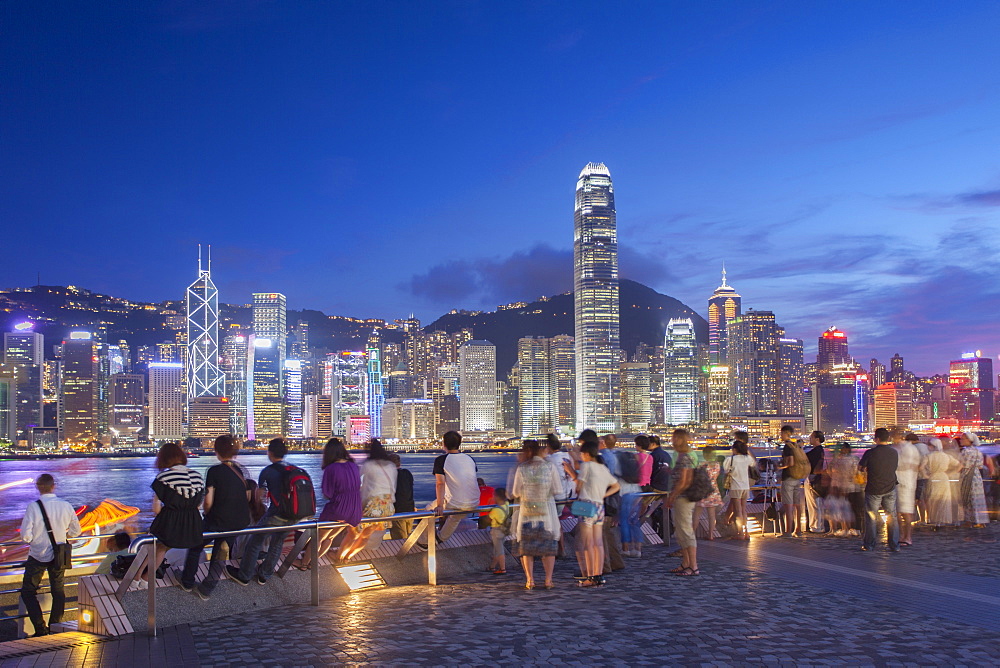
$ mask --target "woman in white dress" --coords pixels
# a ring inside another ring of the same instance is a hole
[[[922,472],[927,481],[924,490],[923,502],[926,509],[928,524],[935,527],[954,524],[955,520],[951,478],[958,468],[954,459],[943,451],[942,440],[935,438],[929,441],[930,452],[922,464]]]
[[[749,540],[750,536],[747,528],[747,505],[751,484],[749,470],[757,466],[756,460],[749,450],[748,446],[749,436],[747,432],[737,431],[733,436],[732,455],[723,459],[722,468],[727,477],[727,497],[729,501],[730,509],[733,513],[737,531],[735,539]]]
[[[523,462],[516,468],[511,492],[519,501],[519,510],[514,531],[526,577],[525,588],[534,589],[534,558],[541,557],[545,573],[545,588],[549,589],[553,587],[552,577],[561,529],[555,502],[563,493],[560,473],[541,457],[542,447],[537,440],[523,440],[522,450]]]

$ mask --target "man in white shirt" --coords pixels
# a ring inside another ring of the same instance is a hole
[[[477,468],[475,462],[469,455],[461,453],[461,435],[455,431],[449,431],[443,435],[445,454],[436,458],[433,469],[436,485],[435,511],[440,514],[445,510],[473,510],[479,506],[479,498],[480,492],[477,480]],[[458,514],[448,516],[438,534],[438,542],[444,542],[452,535],[466,515]]]
[[[40,495],[39,502],[34,502],[27,507],[21,527],[21,539],[30,544],[28,558],[26,562],[20,594],[35,631],[33,637],[48,635],[50,626],[61,622],[65,604],[65,595],[63,586],[64,568],[56,561],[52,543],[61,544],[81,534],[80,524],[72,506],[54,494],[55,482],[53,476],[47,473],[39,476],[35,483]],[[48,572],[52,602],[48,626],[46,626],[37,595],[44,572]],[[52,530],[52,537],[50,538],[39,503],[43,506]]]

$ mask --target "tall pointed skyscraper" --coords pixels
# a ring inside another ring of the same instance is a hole
[[[199,268],[198,279],[187,288],[186,296],[187,332],[187,390],[189,399],[206,396],[221,397],[225,395],[225,385],[224,378],[219,366],[219,316],[218,291],[211,277],[211,259],[209,246],[207,267],[202,267],[201,248],[199,244]]]
[[[709,299],[708,306],[709,341],[709,362],[714,365],[725,364],[727,357],[726,347],[728,335],[728,322],[741,314],[741,297],[732,287],[727,284],[725,267],[723,265],[722,276],[722,283]]]
[[[603,163],[589,163],[580,173],[576,189],[574,255],[575,348],[576,376],[576,431],[591,427],[601,432],[617,432],[620,422],[619,373],[620,356],[619,327],[619,287],[616,218],[613,188],[609,170]]]

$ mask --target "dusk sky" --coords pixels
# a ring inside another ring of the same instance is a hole
[[[832,324],[846,330],[858,360],[901,353],[917,374],[941,372],[966,349],[997,356],[1000,293],[1000,2],[256,2],[56,3],[13,0],[0,6],[0,220],[3,226],[0,288],[65,283],[143,301],[179,299],[196,274],[196,244],[213,244],[215,278],[223,301],[246,304],[252,291],[283,291],[291,308],[313,308],[340,315],[431,320],[449,308],[484,308],[570,290],[575,180],[587,161],[605,161],[615,183],[623,273],[704,312],[724,261],[746,307],[774,310],[780,323],[813,352],[818,334]]]

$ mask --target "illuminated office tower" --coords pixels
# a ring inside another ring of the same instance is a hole
[[[333,356],[330,375],[332,408],[333,436],[344,437],[349,436],[351,417],[365,415],[367,403],[366,394],[368,379],[365,353],[358,351],[342,351]]]
[[[785,416],[803,416],[804,364],[804,349],[803,340],[783,337],[784,331],[779,328],[781,332],[778,343],[779,399],[778,414]]]
[[[201,250],[199,245],[198,278],[186,289],[187,393],[189,399],[206,396],[220,397],[225,395],[225,379],[219,367],[220,350],[219,345],[219,312],[218,291],[211,277],[211,263],[210,246],[207,266],[203,269],[201,261]]]
[[[617,431],[620,419],[619,373],[620,355],[619,285],[616,216],[613,187],[609,169],[602,163],[589,163],[580,173],[577,184],[574,218],[574,299],[575,321],[576,409],[575,429],[593,428],[603,433]]]
[[[229,432],[236,437],[245,437],[247,433],[247,397],[248,345],[249,337],[239,333],[232,333],[222,338],[220,366],[225,382],[225,391],[224,395],[229,401]]]
[[[183,364],[175,362],[154,362],[149,365],[149,386],[148,399],[149,421],[149,438],[150,442],[181,440],[184,436],[184,369]]]
[[[282,389],[283,371],[283,357],[275,341],[255,335],[249,336],[247,360],[247,437],[263,442],[278,437],[284,436],[284,418]]]
[[[226,397],[205,396],[191,399],[188,404],[188,436],[206,441],[215,438],[220,435],[230,433],[230,404]]]
[[[621,363],[619,372],[620,376],[619,384],[621,396],[620,400],[621,412],[621,428],[632,433],[639,433],[647,430],[651,419],[650,394],[650,366],[648,362]]]
[[[554,429],[556,422],[556,399],[554,388],[551,358],[550,340],[544,337],[525,337],[518,340],[517,354],[519,419],[520,435],[524,437],[546,433]]]
[[[146,401],[145,384],[145,377],[141,374],[119,373],[111,376],[109,393],[110,403],[109,428],[116,444],[125,445],[135,445],[138,441],[138,434],[144,427],[144,409]]]
[[[733,417],[753,417],[779,415],[780,399],[779,380],[780,376],[779,341],[784,332],[776,323],[773,312],[750,309],[728,323],[727,356],[730,375],[730,412]]]
[[[16,440],[16,396],[17,378],[16,373],[12,365],[0,365],[0,439],[7,440],[12,442]]]
[[[485,432],[495,430],[496,426],[497,401],[496,388],[496,348],[491,342],[483,340],[473,340],[463,344],[459,349],[460,396],[459,398],[461,430]]]
[[[874,424],[875,428],[898,426],[905,428],[912,418],[912,391],[902,383],[887,382],[875,389],[875,415]]]
[[[725,363],[727,354],[726,349],[728,334],[728,322],[741,314],[741,296],[726,281],[726,271],[723,266],[722,275],[722,283],[714,292],[708,301],[709,347],[709,363],[713,365]]]
[[[855,393],[855,420],[854,431],[857,433],[867,433],[872,431],[870,414],[871,398],[871,388],[869,376],[863,373],[856,373],[854,385]]]
[[[253,293],[253,329],[255,337],[270,340],[273,348],[277,355],[277,367],[279,371],[279,395],[283,391],[281,374],[286,356],[287,340],[286,319],[287,315],[285,295],[278,293]]]
[[[62,381],[61,385],[59,419],[61,430],[60,440],[71,443],[83,444],[98,438],[98,365],[97,346],[90,332],[73,331],[62,345]]]
[[[575,343],[573,337],[566,335],[557,335],[549,340],[550,359],[555,396],[556,414],[556,425],[561,433],[572,433],[575,425],[576,395]]]
[[[962,354],[961,359],[951,361],[948,380],[950,389],[951,408],[952,416],[962,421],[977,422],[988,422],[995,417],[995,395],[992,359],[988,357],[982,357],[980,350]]]
[[[897,353],[891,358],[888,376],[888,382],[901,383],[905,381],[904,358]]]
[[[303,430],[306,438],[312,438],[324,442],[332,437],[332,403],[330,395],[321,395],[312,394],[304,396],[303,421]]]
[[[888,378],[885,366],[873,357],[870,361],[869,378],[870,378],[871,386],[876,388],[887,382]]]
[[[670,319],[665,332],[663,353],[664,359],[663,370],[664,423],[671,425],[693,424],[699,421],[700,385],[703,373],[698,354],[698,349],[693,320],[687,319]]]
[[[15,331],[4,333],[4,342],[2,364],[15,375],[15,394],[14,435],[13,440],[18,441],[30,440],[32,429],[44,426],[44,339],[41,334],[33,331],[31,323],[20,323],[14,326]]]
[[[382,411],[385,400],[380,357],[379,336],[376,330],[369,338],[368,346],[366,350],[367,355],[367,382],[368,388],[366,396],[366,413],[371,419],[371,434],[373,438],[381,438],[382,428]]]
[[[434,408],[433,401],[429,399],[411,399],[393,398],[386,401],[384,405],[384,413],[383,438],[406,442],[430,439],[435,436],[434,427]]]
[[[828,371],[836,364],[849,364],[853,361],[848,350],[848,339],[846,333],[832,326],[818,338],[818,346],[817,363],[819,370]]]
[[[284,363],[284,399],[285,421],[285,434],[288,438],[299,439],[304,438],[303,414],[302,375],[303,364],[301,360],[293,359],[287,359]]]
[[[729,419],[730,409],[729,390],[730,392],[729,367],[722,365],[714,365],[709,368],[708,381],[708,412],[707,419],[709,423],[718,425],[727,423]]]
[[[291,346],[291,353],[294,358],[302,360],[306,360],[310,357],[309,342],[309,324],[307,321],[299,320],[296,325],[292,327],[292,334],[293,338]]]

